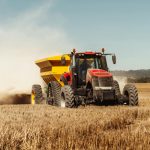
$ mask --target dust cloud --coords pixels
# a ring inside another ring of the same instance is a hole
[[[42,3],[44,4],[37,7],[37,6],[33,9],[20,13],[14,18],[9,19],[4,23],[0,23],[0,61],[1,59],[0,66],[0,99],[1,103],[8,103],[14,100],[18,99],[22,99],[23,96],[25,100],[29,95],[31,90],[32,84],[39,84],[43,85],[43,82],[40,76],[39,68],[35,65],[34,60],[41,59],[46,57],[64,53],[66,51],[62,51],[62,49],[68,50],[72,48],[74,44],[70,41],[65,32],[61,27],[56,27],[49,25],[51,24],[45,25],[39,24],[44,21],[43,18],[47,20],[51,19],[51,16],[47,16],[47,12],[51,9],[51,1],[47,1]]]
[[[30,104],[30,95],[28,94],[10,94],[10,95],[6,93],[7,94],[2,93],[4,94],[1,94],[0,99],[0,105],[13,104]]]
[[[124,87],[127,83],[127,77],[118,76],[114,76],[114,80],[118,81],[120,87],[120,91],[123,92],[123,89]]]

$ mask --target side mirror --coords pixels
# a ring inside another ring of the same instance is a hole
[[[61,63],[64,67],[66,64],[66,60],[65,56],[62,56],[61,59]]]
[[[116,55],[114,54],[113,53],[112,58],[113,64],[116,64]]]

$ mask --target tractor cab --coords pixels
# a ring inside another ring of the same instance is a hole
[[[91,70],[95,69],[99,69],[108,71],[107,63],[106,58],[106,56],[102,56],[102,54],[100,53],[86,52],[84,53],[78,53],[75,55],[75,59],[76,71],[78,78],[78,86],[85,85],[86,83],[87,70],[89,69]]]

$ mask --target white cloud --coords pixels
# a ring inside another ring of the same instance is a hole
[[[62,49],[70,49],[73,45],[62,28],[56,28],[49,25],[40,25],[40,23],[43,19],[48,19],[52,16],[47,15],[49,9],[51,9],[52,1],[46,1],[46,4],[44,1],[43,5],[37,7],[33,9],[18,15],[13,19],[7,22],[7,24],[0,25],[0,69],[1,74],[0,81],[0,91],[8,89],[19,90],[28,90],[34,82],[35,83],[41,82],[39,78],[39,68],[35,66],[34,61],[38,58],[46,57],[52,55],[63,53]]]

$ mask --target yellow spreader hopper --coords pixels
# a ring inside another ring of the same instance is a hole
[[[58,56],[56,56],[43,59],[39,60],[38,60],[35,62],[37,66],[38,65],[40,68],[40,70],[41,76],[45,82],[46,83],[48,84],[50,81],[58,81],[62,86],[63,84],[60,80],[60,76],[65,72],[69,72],[70,61],[70,57],[67,55],[63,56],[65,57],[65,61],[66,61],[65,65],[62,65],[61,61],[62,57],[62,55]]]

